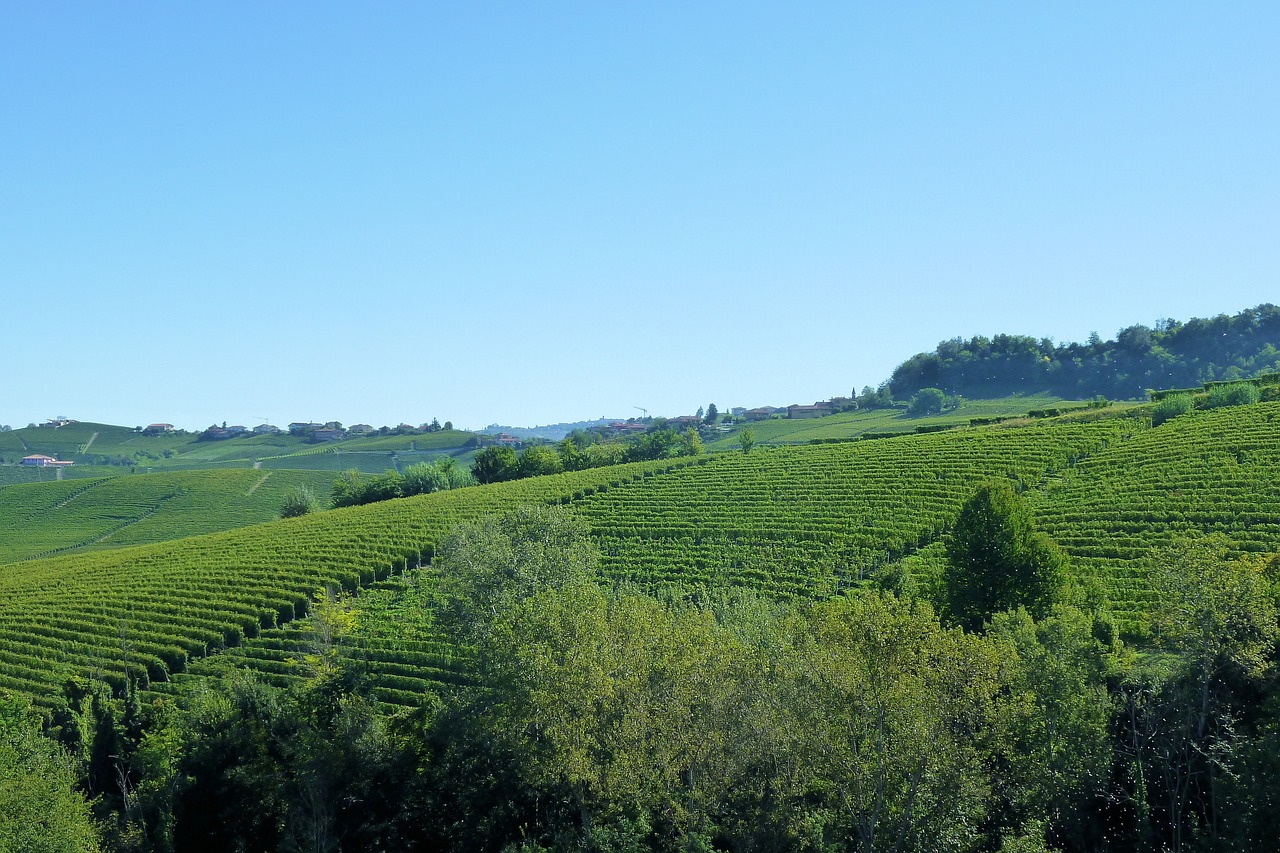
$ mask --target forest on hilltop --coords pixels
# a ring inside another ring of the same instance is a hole
[[[1114,340],[1103,341],[1095,331],[1086,343],[1055,344],[1051,339],[1005,334],[942,341],[933,352],[915,354],[896,368],[887,384],[895,399],[905,400],[924,388],[938,388],[950,394],[987,398],[1019,393],[1050,392],[1072,400],[1100,396],[1118,399],[1143,399],[1148,389],[1195,386],[1207,382],[1248,378],[1280,369],[1280,308],[1268,303],[1230,315],[1181,322],[1162,318],[1153,329],[1137,323],[1119,331]]]

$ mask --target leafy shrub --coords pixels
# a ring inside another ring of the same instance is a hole
[[[313,493],[305,485],[301,485],[291,491],[280,508],[280,518],[287,518],[297,517],[311,513],[317,508],[317,501]]]
[[[1173,418],[1191,411],[1194,407],[1194,400],[1191,394],[1187,393],[1169,395],[1160,400],[1154,407],[1152,411],[1152,420],[1153,426],[1157,426]]]
[[[1260,401],[1260,392],[1255,384],[1244,382],[1214,386],[1209,391],[1205,403],[1205,407],[1210,409],[1223,407],[1256,404]]]

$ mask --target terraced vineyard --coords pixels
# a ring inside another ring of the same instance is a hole
[[[603,549],[607,573],[649,585],[745,584],[781,596],[825,596],[864,580],[878,568],[933,542],[946,530],[964,500],[984,479],[1009,477],[1031,488],[1092,454],[1122,442],[1141,427],[1138,421],[1114,418],[1093,423],[1041,424],[1019,428],[971,430],[811,447],[782,447],[716,457],[713,463],[680,471],[651,482],[630,484],[580,502],[580,511],[589,519]]]
[[[0,562],[13,562],[76,549],[103,548],[156,542],[226,530],[275,519],[287,495],[298,486],[307,486],[322,500],[328,495],[334,477],[323,472],[239,470],[171,472],[19,485],[0,488]]]
[[[940,540],[962,502],[983,479],[1009,477],[1027,487],[1043,527],[1072,554],[1077,571],[1103,581],[1127,630],[1140,631],[1145,604],[1143,561],[1152,549],[1184,533],[1222,532],[1241,551],[1280,552],[1280,490],[1274,478],[1280,458],[1280,402],[1190,414],[1151,429],[1144,420],[1126,417],[965,430],[863,442],[768,449],[698,458],[696,464],[646,463],[517,481],[332,512],[164,545],[10,565],[0,570],[0,685],[56,702],[64,678],[94,674],[118,686],[130,672],[162,692],[243,663],[280,685],[305,676],[315,639],[307,619],[290,623],[322,585],[377,586],[356,598],[360,627],[351,652],[366,662],[384,703],[414,705],[425,690],[466,677],[464,667],[434,633],[429,569],[381,580],[423,561],[452,524],[528,502],[572,502],[588,520],[605,554],[606,573],[651,587],[737,583],[783,597],[822,596],[856,584],[895,560],[921,576],[936,569]],[[162,682],[189,667],[174,685]]]
[[[467,662],[438,631],[435,620],[434,576],[428,566],[362,589],[356,602],[355,630],[342,639],[338,651],[346,660],[357,662],[374,682],[378,699],[389,706],[417,707],[427,693],[438,691],[442,685],[465,682]],[[194,661],[186,672],[176,674],[169,681],[152,685],[152,692],[159,695],[178,695],[189,685],[228,674],[239,668],[251,669],[261,680],[280,688],[293,687],[315,672],[314,658],[326,644],[311,616],[280,627],[263,630],[258,636],[223,652]]]
[[[918,427],[934,428],[939,427],[967,426],[972,418],[1012,417],[1025,416],[1029,411],[1059,406],[1076,406],[1082,403],[1068,403],[1049,394],[1011,397],[992,400],[967,400],[958,408],[937,416],[911,417],[905,407],[854,411],[812,419],[773,418],[766,420],[746,423],[760,443],[799,444],[820,441],[856,438],[867,433],[915,433]],[[737,449],[739,431],[735,430],[709,443],[708,448],[715,450]]]
[[[1051,484],[1033,499],[1040,525],[1071,554],[1076,572],[1100,579],[1126,627],[1135,628],[1141,623],[1148,596],[1144,563],[1151,551],[1188,535],[1222,533],[1236,554],[1280,552],[1280,402],[1188,413],[1135,436],[1133,440],[1082,462],[1071,476]]]
[[[487,515],[521,503],[560,502],[686,463],[675,459],[530,479],[339,510],[168,543],[11,564],[0,569],[0,687],[20,691],[46,703],[56,701],[66,678],[94,676],[120,688],[129,676],[144,682],[161,681],[210,651],[233,645],[304,612],[314,592],[330,584],[352,590],[421,562],[455,521]]]

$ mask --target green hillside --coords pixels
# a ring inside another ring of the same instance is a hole
[[[147,435],[136,429],[110,425],[74,422],[58,428],[38,427],[0,432],[0,485],[153,471],[264,467],[276,469],[338,471],[354,467],[369,474],[446,454],[468,463],[475,450],[476,435],[454,429],[420,434],[352,436],[339,441],[316,443],[306,437],[286,433],[242,436],[218,440],[199,440],[198,435],[180,432]],[[77,463],[60,471],[19,465],[21,458],[35,453]]]
[[[572,503],[590,524],[611,576],[650,588],[738,584],[785,598],[824,596],[855,584],[903,582],[885,571],[900,561],[919,588],[928,589],[941,540],[961,502],[985,479],[1010,478],[1027,489],[1046,529],[1074,556],[1077,577],[1100,580],[1126,628],[1139,631],[1145,606],[1142,560],[1153,549],[1182,534],[1222,533],[1238,552],[1280,552],[1280,492],[1274,485],[1280,424],[1280,402],[1187,414],[1153,429],[1142,417],[1067,418],[848,443],[773,448],[540,477],[343,510],[165,544],[14,564],[0,572],[0,683],[53,701],[65,676],[98,671],[118,683],[130,669],[159,684],[208,651],[242,643],[232,656],[191,663],[192,674],[223,670],[235,657],[284,682],[296,676],[309,630],[305,622],[274,628],[301,610],[318,587],[335,583],[353,589],[428,556],[453,523],[530,502]],[[379,638],[366,644],[375,672],[387,676],[385,701],[409,702],[427,685],[461,677],[451,655],[439,646],[421,602],[430,602],[430,574],[414,571],[368,600],[364,626]],[[110,482],[75,493],[75,484],[62,483],[40,511],[70,510]],[[403,595],[417,596],[414,608],[397,603]]]
[[[232,531],[159,544],[15,563],[0,568],[0,689],[12,689],[53,704],[67,678],[94,675],[120,688],[129,673],[143,681],[162,680],[186,668],[189,659],[231,644],[306,610],[311,595],[328,585],[352,590],[422,561],[457,520],[481,517],[526,502],[558,502],[688,463],[681,460],[662,460],[471,488],[316,514]]]
[[[1143,418],[1110,418],[1093,423],[1047,422],[845,444],[782,448],[725,456],[574,499],[573,506],[589,520],[611,576],[650,587],[706,588],[723,583],[743,585],[785,598],[824,595],[859,583],[901,584],[890,570],[900,564],[919,590],[927,590],[941,565],[941,539],[962,500],[986,477],[1009,477],[1026,487],[1045,527],[1072,555],[1075,577],[1106,592],[1121,628],[1142,634],[1146,609],[1145,558],[1178,536],[1222,533],[1238,552],[1280,552],[1280,490],[1273,485],[1280,435],[1280,403],[1189,414],[1152,430]],[[296,653],[310,630],[304,620],[251,641],[230,656],[216,656],[192,665],[192,675],[220,673],[240,660],[256,669],[264,658],[270,678],[283,685],[302,677]],[[421,601],[429,601],[430,576],[418,576],[411,585],[416,607],[398,609],[420,616],[409,623],[407,639],[434,648],[424,680],[445,683],[458,676],[429,622],[421,618]],[[387,633],[385,598],[369,611],[366,629]],[[414,704],[403,682],[388,683],[387,701]],[[375,673],[385,652],[369,651]]]
[[[936,416],[914,417],[908,414],[906,407],[870,409],[836,414],[814,419],[792,419],[781,417],[739,424],[706,445],[711,450],[726,450],[737,448],[741,429],[751,429],[758,443],[795,444],[856,438],[869,433],[908,434],[918,430],[968,425],[972,419],[1026,416],[1027,412],[1057,407],[1073,407],[1086,405],[1046,394],[1026,396],[1021,395],[989,400],[963,400],[958,407]]]
[[[14,562],[66,551],[151,543],[226,530],[277,519],[281,506],[291,491],[304,486],[323,499],[331,488],[333,477],[326,472],[237,469],[220,471],[182,471],[6,486],[0,489],[0,562]]]

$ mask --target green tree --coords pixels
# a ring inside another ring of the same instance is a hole
[[[1194,409],[1194,399],[1191,393],[1181,393],[1167,396],[1156,403],[1152,409],[1152,420],[1153,426],[1158,426],[1175,417],[1188,413]]]
[[[85,798],[75,789],[77,774],[74,762],[58,745],[40,734],[38,718],[25,703],[0,692],[0,852],[13,853],[90,853],[99,849],[97,833]]]
[[[1222,407],[1257,404],[1260,400],[1260,392],[1257,386],[1252,383],[1243,382],[1224,385],[1218,385],[1210,389],[1205,402],[1205,407],[1210,409]]]
[[[950,619],[971,631],[978,631],[997,612],[1024,606],[1037,618],[1045,616],[1061,595],[1065,584],[1066,557],[1054,542],[1035,529],[1029,507],[1008,481],[997,481],[982,486],[962,507],[946,544],[947,563],[943,575],[944,609]]]
[[[700,435],[695,427],[689,427],[681,437],[680,435],[678,456],[694,456],[701,455],[706,451]]]
[[[353,468],[347,470],[334,482],[331,494],[331,505],[336,508],[340,507],[355,506],[362,502],[362,494],[363,486],[361,473],[357,469]]]
[[[485,484],[515,479],[519,476],[520,464],[515,450],[506,445],[493,445],[476,452],[471,471],[480,484]]]
[[[1186,540],[1153,555],[1148,578],[1153,592],[1151,634],[1156,646],[1167,653],[1146,658],[1122,686],[1125,728],[1122,737],[1140,829],[1167,839],[1170,850],[1184,850],[1203,839],[1213,849],[1224,849],[1232,834],[1263,817],[1246,808],[1257,795],[1234,784],[1247,755],[1246,731],[1241,722],[1257,713],[1255,697],[1276,678],[1271,660],[1279,632],[1273,586],[1259,561],[1232,559],[1224,539]],[[1234,805],[1228,794],[1234,791],[1243,803]]]
[[[718,422],[719,414],[716,404],[710,403],[707,407],[704,422],[708,425],[714,425]]]
[[[922,389],[914,395],[909,405],[908,413],[914,417],[941,414],[946,404],[946,395],[941,389],[931,387]]]
[[[564,465],[560,456],[551,446],[536,445],[527,448],[520,454],[519,477],[527,477],[558,473],[564,471]]]
[[[744,454],[749,454],[756,443],[756,437],[754,431],[750,428],[745,428],[740,431],[738,438],[738,443],[741,450]]]
[[[1114,758],[1109,732],[1116,706],[1107,689],[1107,679],[1116,668],[1117,649],[1096,639],[1094,620],[1076,608],[1059,605],[1046,618],[1034,622],[1025,609],[994,614],[988,635],[1001,657],[1005,683],[994,722],[994,764],[1002,769],[995,777],[994,805],[1000,812],[1000,822],[1015,829],[1048,820],[1055,839],[1069,850],[1095,850],[1107,847],[1105,831],[1095,819],[1107,796]]]

